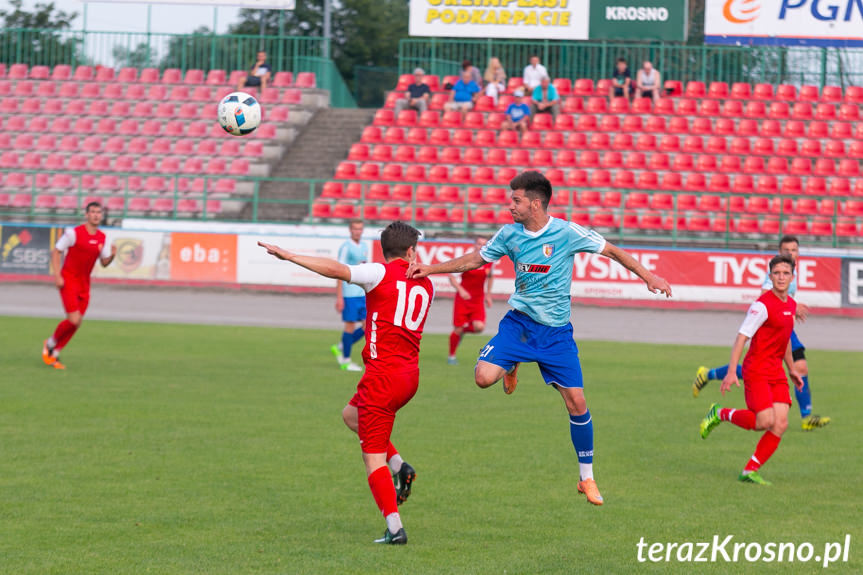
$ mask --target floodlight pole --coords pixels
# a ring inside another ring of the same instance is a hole
[[[330,58],[331,26],[331,0],[323,0],[323,33],[324,39],[323,54],[324,58]]]

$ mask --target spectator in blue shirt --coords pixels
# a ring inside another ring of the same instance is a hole
[[[471,79],[471,73],[468,69],[462,72],[461,79],[453,85],[450,101],[446,105],[446,110],[460,111],[463,117],[467,112],[472,109],[477,98],[481,91],[479,85]]]
[[[531,110],[533,115],[541,113],[547,113],[552,115],[552,120],[555,121],[559,113],[560,101],[558,93],[548,77],[548,75],[542,78],[539,86],[534,89],[532,96]]]
[[[520,89],[514,92],[515,100],[507,108],[505,112],[506,116],[501,125],[501,130],[517,130],[523,134],[528,131],[531,113],[531,109],[524,101],[524,92]]]

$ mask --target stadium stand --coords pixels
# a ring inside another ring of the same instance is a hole
[[[282,156],[297,128],[312,116],[307,110],[327,104],[315,87],[315,74],[280,72],[263,94],[249,88],[263,103],[265,122],[249,137],[241,141],[224,133],[215,120],[215,107],[221,96],[231,92],[238,70],[228,76],[224,70],[192,70],[122,69],[60,65],[53,67],[12,64],[0,78],[0,102],[6,113],[0,140],[0,208],[36,209],[43,212],[76,210],[82,202],[99,197],[109,207],[141,215],[156,215],[172,212],[195,214],[239,211],[245,202],[227,201],[249,195],[253,184],[241,180],[245,176],[267,176],[273,163]],[[199,196],[207,189],[206,204]]]
[[[558,189],[551,212],[599,228],[625,228],[652,235],[672,231],[696,234],[775,234],[783,232],[820,237],[836,235],[852,239],[862,234],[860,212],[863,190],[860,162],[863,158],[863,125],[860,121],[863,88],[850,88],[759,84],[690,82],[675,89],[676,96],[662,98],[655,107],[650,100],[607,99],[607,84],[586,79],[555,81],[565,95],[562,112],[553,125],[548,114],[536,117],[530,132],[520,139],[514,132],[499,132],[504,109],[512,102],[512,84],[496,105],[489,99],[481,98],[475,110],[465,115],[442,111],[447,94],[435,91],[428,112],[405,111],[395,117],[392,110],[397,91],[413,78],[403,75],[348,156],[335,170],[335,180],[327,184],[312,209],[313,219],[344,218],[361,214],[370,219],[413,216],[434,226],[458,223],[489,226],[508,221],[506,185],[516,172],[527,168],[541,168]],[[429,76],[426,81],[438,89],[453,78]],[[466,193],[453,193],[452,184],[499,187],[468,187]]]

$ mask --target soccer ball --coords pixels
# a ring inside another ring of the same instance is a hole
[[[218,105],[218,120],[223,129],[230,134],[237,136],[247,135],[255,130],[261,122],[261,106],[253,96],[243,92],[233,92],[224,97]]]

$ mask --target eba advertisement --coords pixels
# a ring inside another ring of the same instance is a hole
[[[705,11],[705,42],[711,44],[857,47],[863,46],[863,1],[859,0],[706,0]]]

